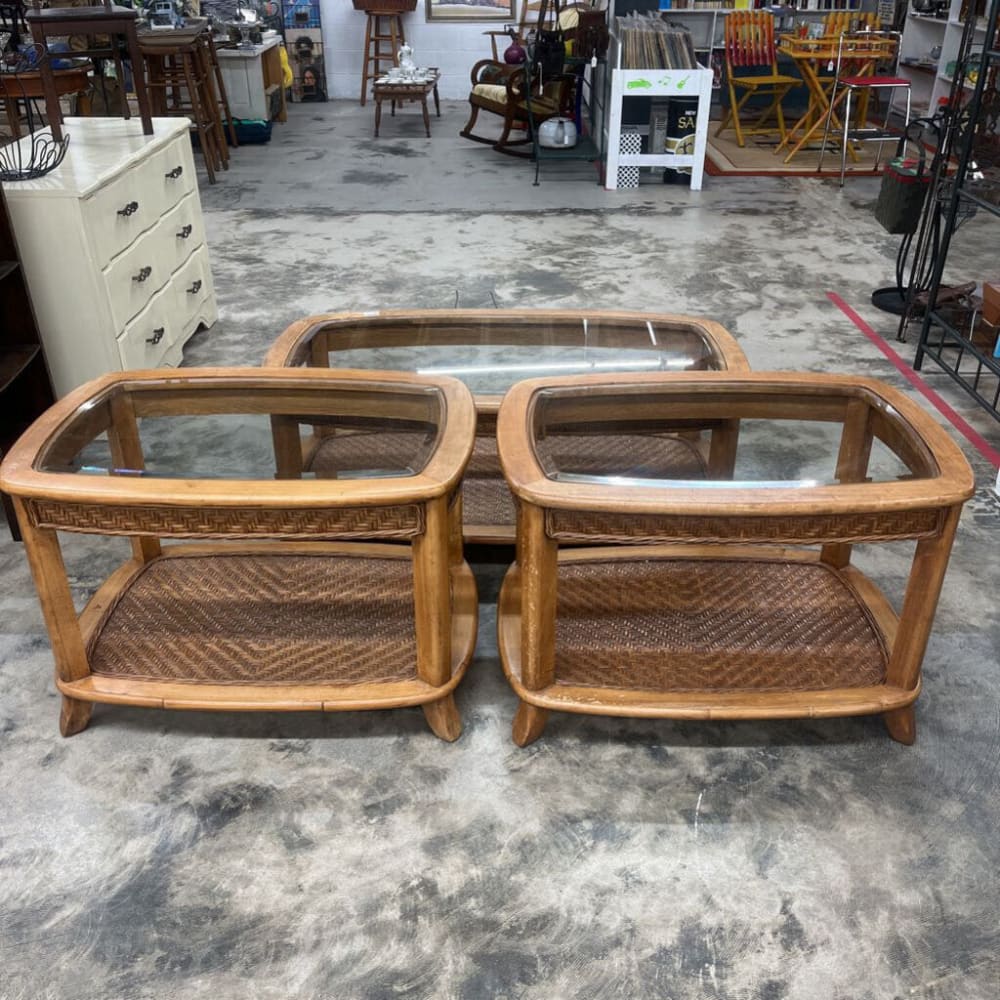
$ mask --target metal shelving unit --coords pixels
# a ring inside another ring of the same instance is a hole
[[[957,328],[946,307],[939,307],[938,298],[951,240],[958,224],[973,212],[985,212],[1000,219],[1000,50],[1000,41],[997,34],[1000,0],[990,0],[983,50],[976,51],[969,32],[963,41],[964,51],[960,53],[959,68],[965,77],[971,70],[979,70],[971,95],[954,119],[953,127],[960,131],[953,149],[957,154],[957,166],[947,196],[939,250],[934,261],[914,364],[915,369],[920,370],[926,357],[932,360],[996,419],[1000,421],[1000,358],[973,340],[973,332]],[[995,266],[995,261],[983,261],[985,267]]]
[[[572,160],[593,162],[599,165],[603,164],[604,154],[601,141],[605,106],[605,63],[603,59],[581,60],[570,57],[566,61],[566,69],[575,76],[578,140],[574,146],[565,148],[548,148],[540,145],[538,128],[533,116],[530,89],[526,96],[526,105],[531,119],[529,123],[533,145],[532,158],[535,164],[534,186],[539,185],[539,169],[542,161],[563,161]],[[601,184],[601,169],[597,170],[596,183]]]

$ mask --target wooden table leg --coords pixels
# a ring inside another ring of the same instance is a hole
[[[436,114],[437,118],[441,116],[438,88],[436,81],[433,88],[433,96]]]
[[[421,98],[421,104],[424,123],[427,138],[431,138],[429,113],[427,105],[427,96],[425,92]]]
[[[421,706],[428,724],[434,734],[444,741],[453,742],[458,739],[462,731],[462,726],[460,717],[452,695],[448,694],[445,698],[435,702],[426,703]]]
[[[382,102],[381,96],[376,93],[374,98],[375,102],[375,120],[374,137],[379,137],[380,122],[381,118]]]
[[[21,136],[18,109],[18,102],[14,97],[5,96],[4,101],[7,120],[13,139],[18,140]]]

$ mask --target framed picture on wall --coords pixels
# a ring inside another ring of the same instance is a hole
[[[472,22],[491,21],[512,21],[515,17],[515,0],[426,0],[426,13],[427,21],[468,21]]]

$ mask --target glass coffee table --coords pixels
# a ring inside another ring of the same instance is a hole
[[[501,463],[520,506],[517,559],[504,580],[498,612],[499,645],[505,671],[521,702],[514,724],[514,741],[523,746],[539,736],[551,711],[683,719],[759,719],[883,714],[891,737],[908,744],[916,737],[913,705],[920,691],[921,666],[962,505],[973,494],[973,474],[960,449],[926,413],[899,392],[872,379],[807,374],[682,373],[667,379],[657,375],[539,379],[515,385],[499,409],[498,438]],[[648,463],[580,461],[560,448],[564,436],[598,440],[611,424],[622,437],[674,432],[693,424],[707,430],[715,472],[702,479],[677,480]],[[898,612],[871,579],[850,564],[854,545],[916,542],[904,597]]]
[[[279,367],[377,368],[456,376],[474,392],[478,417],[476,445],[462,488],[464,538],[469,543],[512,544],[514,540],[515,506],[503,478],[496,451],[495,422],[500,400],[510,387],[523,379],[547,375],[708,370],[745,371],[749,368],[745,355],[731,335],[716,322],[687,316],[590,310],[415,310],[328,314],[305,318],[289,326],[270,349],[264,365]],[[651,463],[663,474],[695,479],[705,474],[707,457],[704,441],[696,428],[688,427],[682,432],[640,439],[622,439],[611,430],[586,442],[589,452],[598,463],[619,454],[625,445],[640,450],[632,459]],[[317,436],[307,444],[306,466],[319,476],[351,459],[343,449],[361,445]],[[369,445],[378,449],[409,448],[407,441],[382,437]],[[560,442],[567,455],[578,458],[576,437],[568,436]]]
[[[421,705],[432,730],[443,739],[456,739],[462,727],[451,695],[470,661],[476,636],[477,598],[473,575],[462,557],[459,484],[474,443],[475,413],[471,394],[458,380],[405,374],[245,369],[192,369],[182,373],[130,372],[101,377],[63,398],[32,426],[8,454],[0,470],[1,488],[13,496],[54,652],[64,736],[86,727],[93,701],[164,708],[240,711],[356,710]],[[78,616],[74,608],[57,531],[128,537],[132,557],[112,573]],[[302,468],[302,434],[319,428],[332,437],[404,435],[409,445],[339,470],[336,476],[317,477]]]

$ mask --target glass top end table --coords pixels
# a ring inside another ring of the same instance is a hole
[[[459,485],[474,442],[475,410],[471,394],[458,380],[394,373],[190,368],[181,372],[128,372],[102,377],[61,399],[24,434],[0,467],[0,486],[13,497],[52,643],[63,706],[61,729],[68,736],[86,727],[93,702],[217,710],[350,710],[422,705],[431,729],[444,739],[456,739],[462,727],[451,695],[472,656],[478,613],[475,582],[461,552]],[[128,536],[133,556],[115,571],[76,615],[57,532]],[[304,442],[318,435],[345,440],[342,465],[321,478],[303,466]],[[395,435],[408,442],[390,461],[370,454],[369,441]]]
[[[593,310],[519,310],[419,310],[329,314],[304,318],[291,325],[270,348],[264,365],[278,367],[378,368],[453,376],[462,380],[474,394],[478,416],[476,445],[463,485],[463,530],[467,543],[513,544],[515,507],[503,479],[495,448],[495,418],[502,398],[512,385],[531,377],[627,373],[671,373],[706,370],[745,371],[750,366],[733,337],[719,324],[701,318],[666,314]],[[697,429],[689,428],[685,433],[643,442],[646,455],[664,472],[683,477],[702,477],[706,459]],[[321,476],[328,465],[339,461],[338,442],[328,440],[311,447],[307,461],[311,470]],[[600,444],[607,453],[617,451],[624,443],[610,432]],[[384,439],[382,448],[406,447],[403,441]],[[562,443],[571,454],[575,443],[567,440]]]
[[[541,379],[516,385],[504,400],[498,419],[499,453],[512,491],[521,505],[517,561],[505,578],[498,615],[501,657],[521,703],[513,733],[521,746],[538,737],[550,710],[687,719],[782,718],[882,714],[894,739],[912,743],[921,665],[962,504],[973,492],[973,474],[960,449],[926,413],[896,390],[870,379],[803,374],[685,373],[673,377],[637,376]],[[710,435],[709,468],[699,481],[666,476],[638,450],[591,458],[585,441],[605,434],[609,420],[623,439],[680,432],[692,423]],[[899,610],[850,561],[854,545],[916,540],[909,581]],[[568,435],[580,441],[576,455],[565,455],[558,443]]]

